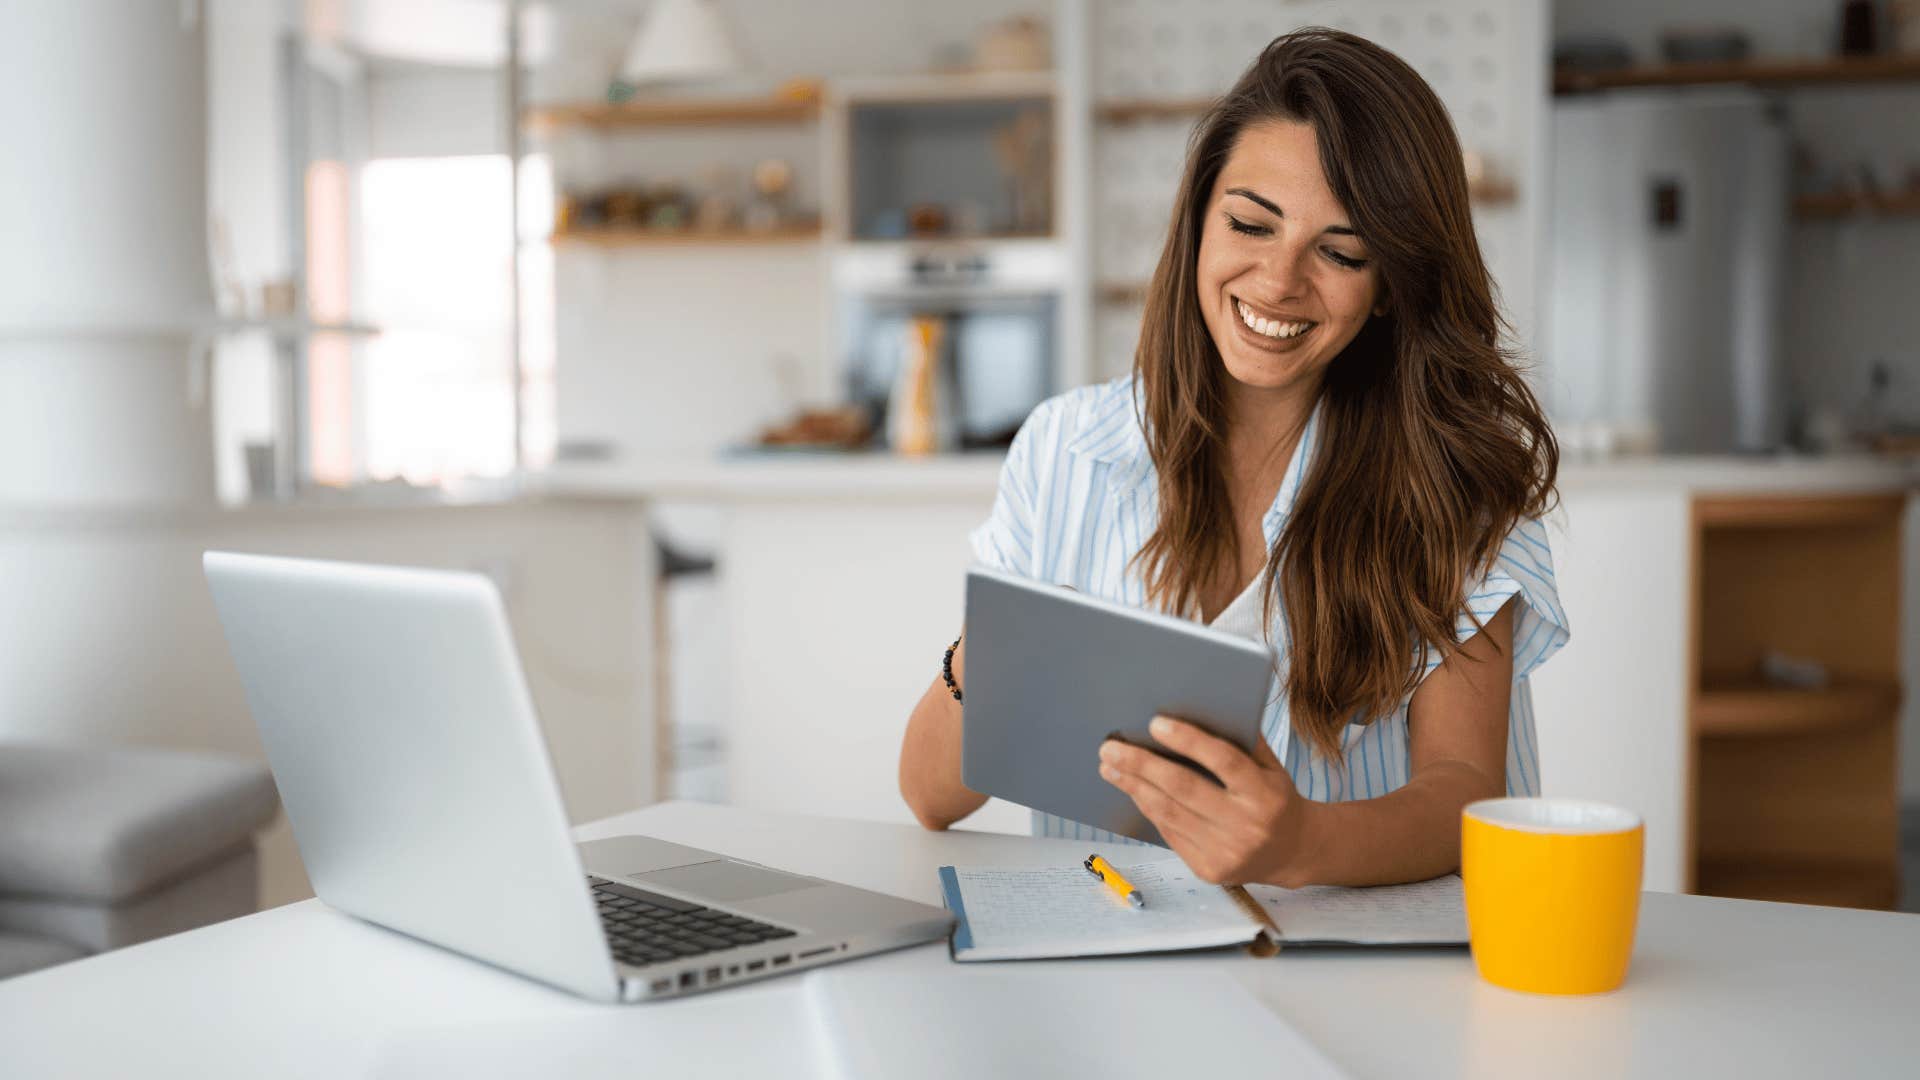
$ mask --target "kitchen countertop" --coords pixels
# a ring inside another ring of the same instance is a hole
[[[159,504],[151,506],[0,506],[0,530],[194,526],[244,518],[287,519],[502,508],[542,502],[569,504],[657,502],[702,505],[769,503],[849,503],[853,504],[986,503],[994,496],[1004,456],[997,451],[909,459],[882,453],[742,455],[658,459],[640,464],[572,465],[454,493],[381,490],[313,494],[288,501],[265,501],[236,506]],[[1561,492],[1681,490],[1698,495],[1757,492],[1807,494],[1920,489],[1920,458],[1891,458],[1868,455],[1749,457],[1732,455],[1652,457],[1563,462],[1558,482]]]
[[[636,496],[667,502],[716,503],[866,500],[897,501],[990,500],[998,483],[1002,454],[984,452],[909,459],[881,453],[744,455],[709,458],[665,459],[630,465],[610,464],[562,466],[528,479],[528,490],[566,496]],[[1824,456],[1683,456],[1623,457],[1600,461],[1569,460],[1562,463],[1558,484],[1563,491],[1622,489],[1682,489],[1698,494],[1750,492],[1810,493],[1920,489],[1920,458],[1897,458],[1861,454]]]

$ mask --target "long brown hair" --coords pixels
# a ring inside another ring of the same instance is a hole
[[[1276,595],[1283,597],[1292,646],[1286,685],[1292,725],[1320,755],[1338,759],[1344,726],[1388,715],[1413,688],[1426,658],[1455,652],[1454,625],[1470,575],[1489,569],[1505,537],[1522,517],[1540,515],[1551,501],[1559,453],[1549,425],[1502,337],[1506,328],[1474,234],[1460,145],[1443,104],[1414,70],[1391,52],[1351,34],[1313,27],[1275,39],[1194,130],[1167,240],[1150,288],[1135,361],[1142,425],[1158,475],[1160,523],[1137,554],[1152,600],[1169,611],[1192,611],[1204,586],[1231,572],[1239,559],[1225,472],[1225,369],[1198,306],[1196,264],[1208,197],[1236,141],[1249,125],[1282,118],[1312,125],[1325,177],[1377,265],[1386,315],[1372,318],[1325,371],[1316,459],[1301,485],[1290,520],[1268,557],[1266,609],[1270,624]]]

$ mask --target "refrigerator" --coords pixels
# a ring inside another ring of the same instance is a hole
[[[1778,448],[1785,436],[1784,315],[1792,150],[1779,105],[1753,91],[1710,88],[1627,91],[1557,99],[1552,114],[1550,246],[1545,367],[1548,408],[1568,449],[1656,450],[1665,453],[1757,452]]]

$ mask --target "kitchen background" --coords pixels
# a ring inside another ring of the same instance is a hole
[[[0,542],[0,736],[260,753],[196,564],[209,545],[482,570],[500,583],[576,821],[671,796],[906,822],[892,767],[904,719],[959,622],[965,535],[991,504],[1001,446],[1041,397],[1125,372],[1191,123],[1269,38],[1303,24],[1342,26],[1399,51],[1447,102],[1469,158],[1476,226],[1567,453],[1555,547],[1575,639],[1536,682],[1547,789],[1623,801],[1649,817],[1648,886],[1882,907],[1899,903],[1898,806],[1907,805],[1906,904],[1920,908],[1919,532],[1908,500],[1920,468],[1920,2],[1650,0],[991,0],[965,5],[863,0],[579,0],[511,5],[494,0],[31,0],[0,17],[0,116],[17,141],[0,174]],[[263,904],[307,895],[283,822],[261,840]],[[994,803],[972,825],[1023,830],[1024,811]]]

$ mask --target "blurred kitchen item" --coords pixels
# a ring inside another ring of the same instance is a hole
[[[1727,63],[1745,60],[1751,55],[1751,39],[1747,33],[1735,27],[1719,26],[1701,26],[1697,27],[1673,27],[1664,30],[1661,35],[1662,54],[1669,63]]]
[[[1650,432],[1660,452],[1764,451],[1784,442],[1783,326],[1791,160],[1784,120],[1774,103],[1752,91],[1730,89],[1557,98],[1552,115],[1551,278],[1548,319],[1551,407],[1558,422],[1604,422],[1616,430],[1622,450]]]
[[[976,236],[988,231],[988,218],[986,209],[981,203],[971,200],[963,200],[951,206],[951,232],[958,236]]]
[[[803,409],[789,421],[763,429],[757,440],[762,447],[810,448],[854,450],[867,444],[872,434],[868,410],[858,405],[845,405],[828,408]]]
[[[868,239],[897,239],[907,236],[907,225],[906,212],[898,208],[886,208],[874,212],[868,219],[862,235]]]
[[[765,198],[785,199],[791,192],[793,179],[793,167],[784,159],[772,158],[759,161],[753,169],[753,183],[756,193]]]
[[[1822,407],[1811,412],[1803,422],[1800,440],[1806,449],[1818,452],[1833,452],[1848,449],[1851,441],[1850,423],[1844,413],[1831,407]]]
[[[1633,55],[1625,40],[1611,35],[1573,35],[1556,40],[1553,49],[1553,65],[1556,72],[1577,73],[1594,73],[1614,71],[1632,66]]]
[[[695,228],[706,231],[724,231],[740,224],[742,213],[738,193],[741,183],[738,171],[726,166],[715,166],[706,171],[702,179],[702,188],[695,205],[693,220]]]
[[[619,68],[618,81],[632,87],[654,84],[692,81],[736,74],[749,66],[724,15],[711,0],[653,0]]]
[[[935,203],[920,203],[909,207],[906,212],[907,228],[909,235],[917,237],[944,236],[949,230],[949,220],[947,210],[943,205]]]
[[[1019,111],[1009,124],[996,133],[994,140],[995,155],[1008,181],[1013,212],[1012,231],[1019,234],[1043,234],[1051,231],[1051,203],[1052,136],[1050,113],[1044,109],[1026,108]]]
[[[824,86],[823,80],[809,77],[795,77],[781,82],[774,90],[773,97],[780,100],[807,103],[817,103],[823,98]]]
[[[292,279],[276,278],[262,283],[260,287],[260,311],[264,317],[281,317],[294,315],[297,305],[297,287]]]
[[[1049,30],[1039,19],[1029,16],[1015,16],[989,25],[982,30],[974,51],[974,67],[982,71],[1043,71],[1052,68]]]
[[[646,207],[637,189],[623,189],[608,192],[598,200],[601,207],[600,219],[603,223],[610,226],[637,227],[642,224],[642,216]]]
[[[1920,0],[1887,0],[1888,37],[1892,51],[1908,54],[1920,54]]]
[[[249,498],[256,501],[274,500],[278,494],[277,454],[275,445],[270,441],[246,441],[242,445]]]
[[[1878,435],[1870,440],[1870,448],[1877,453],[1894,457],[1920,457],[1920,431],[1897,431]]]
[[[646,228],[663,231],[675,231],[687,228],[691,224],[693,212],[692,200],[685,188],[677,183],[670,182],[654,189],[644,222]]]
[[[888,441],[891,448],[905,456],[928,456],[944,448],[942,414],[945,403],[941,359],[945,344],[945,321],[937,316],[920,314],[909,325],[907,349],[888,406]]]
[[[1823,689],[1831,683],[1831,677],[1827,666],[1818,661],[1785,653],[1776,649],[1763,650],[1760,662],[1760,679],[1767,685],[1806,690]]]
[[[1841,6],[1840,51],[1843,55],[1871,55],[1878,51],[1877,28],[1877,13],[1873,0],[1844,0]]]
[[[1867,387],[1849,425],[1851,435],[1866,444],[1891,429],[1891,419],[1889,402],[1892,378],[1891,369],[1882,358],[1869,365]]]
[[[693,225],[695,229],[704,232],[723,232],[738,226],[740,219],[738,203],[725,193],[711,192],[701,197],[694,210]]]
[[[847,399],[883,413],[892,399],[914,342],[913,325],[918,318],[936,314],[944,325],[941,386],[952,391],[951,442],[963,449],[1004,445],[1033,408],[1054,391],[1055,361],[1059,348],[1061,295],[1069,278],[1066,253],[1057,245],[1038,240],[977,247],[962,243],[907,245],[849,245],[835,253],[832,269],[835,290],[841,299],[836,323],[846,366]]]
[[[1480,203],[1496,203],[1510,201],[1515,197],[1516,189],[1514,182],[1509,178],[1483,153],[1473,150],[1463,151],[1463,166],[1470,198]]]
[[[1467,150],[1463,152],[1463,169],[1468,186],[1471,190],[1475,185],[1484,183],[1488,174],[1488,168],[1485,156],[1477,151]]]
[[[784,159],[770,158],[757,162],[751,174],[752,196],[745,212],[745,225],[751,231],[768,231],[790,223],[793,213],[791,202],[794,174],[792,165]]]

